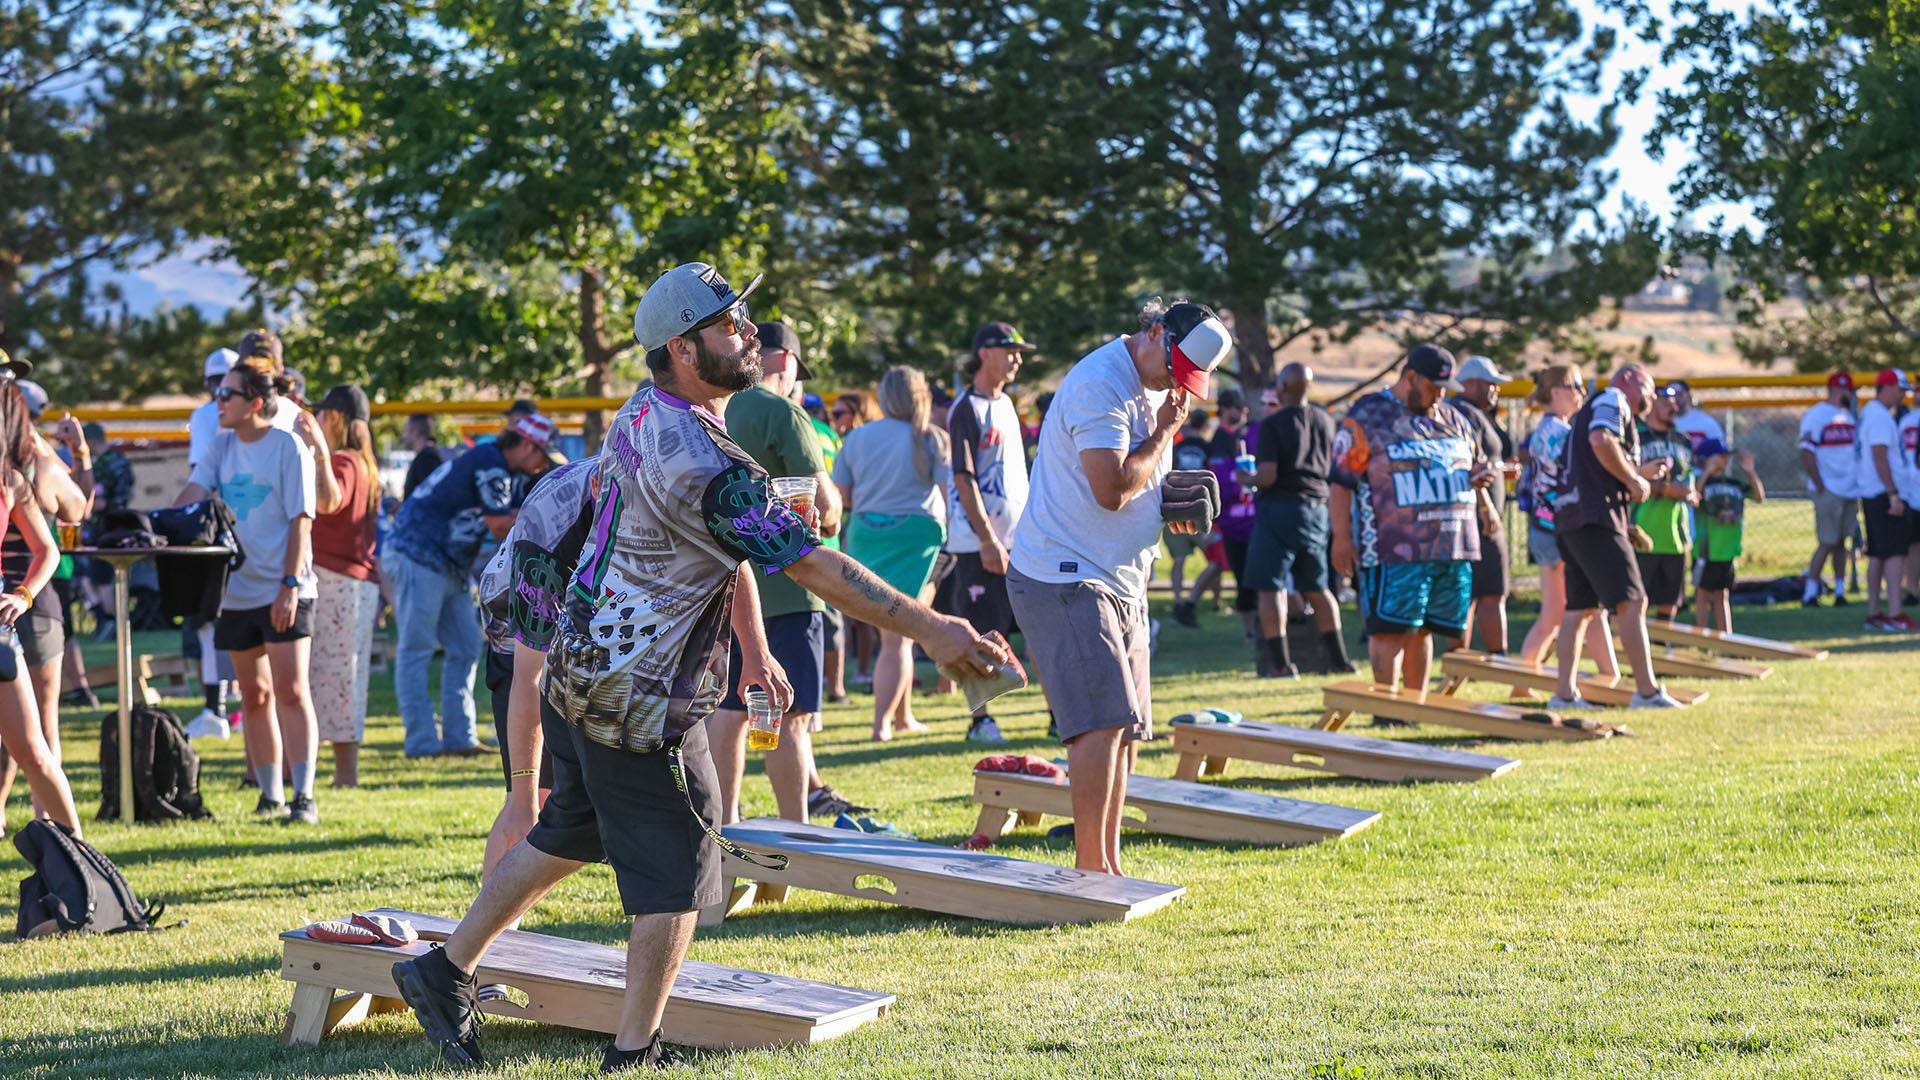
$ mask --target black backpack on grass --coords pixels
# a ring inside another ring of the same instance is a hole
[[[166,905],[141,903],[115,865],[91,845],[73,836],[64,826],[38,818],[30,822],[13,837],[13,843],[35,871],[21,883],[16,933],[21,940],[69,932],[116,933],[153,930]]]
[[[136,704],[130,710],[130,727],[133,752],[134,820],[145,822],[212,819],[212,815],[203,804],[198,785],[199,757],[187,738],[178,718],[169,711]],[[102,778],[102,804],[96,820],[114,820],[120,816],[118,712],[109,712],[103,717],[100,741],[100,774]]]

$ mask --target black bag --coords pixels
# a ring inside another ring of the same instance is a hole
[[[215,495],[194,503],[150,512],[151,528],[170,546],[225,546],[234,553],[225,561],[210,556],[160,555],[155,561],[159,579],[162,610],[167,617],[196,617],[210,621],[218,615],[229,572],[239,569],[244,560],[235,532],[236,520],[231,508]]]
[[[140,821],[210,820],[213,815],[205,808],[198,788],[199,756],[187,738],[178,718],[170,711],[135,704],[130,711],[130,729],[133,747],[134,819]],[[102,803],[96,820],[114,820],[120,815],[118,713],[110,712],[103,717],[100,744]]]
[[[142,904],[116,866],[93,846],[73,836],[64,826],[45,820],[32,820],[14,836],[13,843],[35,871],[21,882],[16,934],[22,939],[79,931],[105,934],[154,930],[165,909],[164,903]]]
[[[102,511],[98,523],[92,530],[92,540],[95,546],[105,548],[149,548],[163,546],[163,538],[154,532],[148,513],[129,509]]]

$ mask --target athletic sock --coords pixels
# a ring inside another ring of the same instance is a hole
[[[1284,632],[1281,636],[1265,638],[1268,653],[1274,664],[1277,672],[1284,673],[1291,665],[1288,640]]]
[[[260,789],[270,802],[277,803],[285,802],[285,793],[279,763],[255,765],[253,772]]]
[[[290,762],[290,768],[293,792],[296,797],[312,797],[315,762],[311,760]]]
[[[1803,602],[1816,601],[1822,591],[1822,580],[1816,577],[1808,578],[1803,594]]]
[[[1341,632],[1337,630],[1322,631],[1321,638],[1330,669],[1336,672],[1343,673],[1349,670],[1351,664]]]

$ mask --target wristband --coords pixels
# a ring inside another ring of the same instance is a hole
[[[518,769],[509,772],[509,779],[515,779],[534,776],[538,774],[538,769]]]
[[[34,603],[37,595],[23,584],[12,589],[10,592],[21,597],[30,608]]]

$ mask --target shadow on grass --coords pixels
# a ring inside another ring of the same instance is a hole
[[[253,840],[250,835],[236,838],[228,842],[161,846],[143,850],[115,851],[112,858],[123,870],[160,862],[173,863],[244,855],[249,858],[288,854],[309,855],[328,850],[418,845],[421,838],[374,834],[344,834],[322,839],[303,831],[288,838],[261,842]],[[281,829],[280,836],[289,836],[276,819],[260,822],[262,834],[269,828]],[[135,834],[141,836],[158,835],[157,832]]]
[[[71,970],[50,969],[28,977],[0,977],[0,994],[16,992],[43,992],[125,984],[133,992],[142,984],[183,980],[194,981],[252,976],[277,969],[277,962],[241,958],[231,960],[187,962],[137,967],[106,967]],[[0,1061],[13,1061],[4,1051],[0,1049]],[[48,960],[55,959],[49,947]]]

